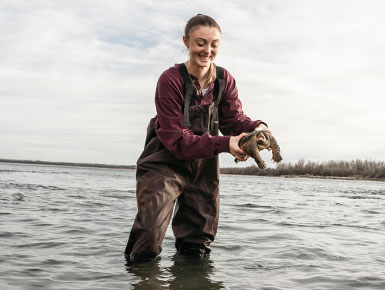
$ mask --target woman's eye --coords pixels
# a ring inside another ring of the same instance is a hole
[[[198,46],[203,47],[205,45],[202,43],[198,43]]]

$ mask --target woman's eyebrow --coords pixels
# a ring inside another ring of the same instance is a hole
[[[207,40],[203,38],[198,37],[198,38],[195,39],[198,41],[199,41],[199,40],[207,42]],[[215,39],[211,42],[219,41],[219,39]]]

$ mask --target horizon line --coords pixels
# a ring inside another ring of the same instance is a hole
[[[75,162],[65,162],[37,160],[30,160],[14,159],[0,158],[0,163],[8,163],[29,164],[50,165],[66,166],[83,167],[103,168],[120,169],[136,169],[136,165],[116,165],[100,163]]]

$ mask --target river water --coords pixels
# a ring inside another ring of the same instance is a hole
[[[123,253],[136,210],[135,187],[135,170],[125,170],[13,164],[0,163],[0,290],[29,289],[241,289],[329,289],[385,289],[385,183],[372,181],[287,178],[221,175],[221,209],[220,224],[210,257],[202,260],[188,259],[175,253],[172,229],[168,229],[163,245],[163,251],[159,258],[152,262],[131,266],[127,266]]]

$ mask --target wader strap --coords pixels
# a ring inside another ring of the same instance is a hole
[[[189,75],[186,67],[184,63],[179,64],[179,69],[183,79],[185,90],[185,96],[183,118],[183,123],[184,127],[190,127],[191,125],[189,115],[189,107],[195,104],[195,90],[193,84]],[[225,87],[225,81],[223,78],[223,71],[222,67],[216,66],[216,73],[217,77],[215,82],[213,95],[214,101],[213,115],[212,117],[210,126],[211,130],[214,128],[214,125],[218,118],[218,106]]]
[[[214,104],[213,113],[210,126],[211,131],[212,131],[216,122],[218,122],[218,108],[224,89],[225,85],[225,81],[223,78],[223,71],[222,67],[217,66],[216,69],[217,78],[216,79],[214,89]]]
[[[183,79],[185,90],[184,110],[183,115],[183,126],[186,127],[190,127],[191,125],[189,117],[189,108],[190,106],[195,104],[195,99],[194,88],[189,75],[186,67],[184,63],[180,63],[182,64],[179,64],[179,69]]]

